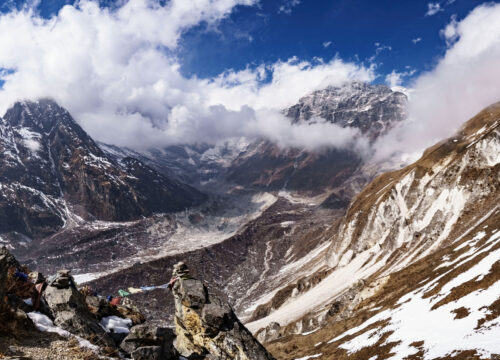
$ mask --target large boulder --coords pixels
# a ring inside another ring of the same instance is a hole
[[[265,343],[276,340],[282,336],[281,331],[280,324],[276,322],[271,322],[266,328],[262,329],[258,332],[256,333],[256,337],[260,342]]]
[[[181,276],[175,277],[176,280],[172,287],[176,308],[175,321],[177,338],[176,343],[176,348],[180,355],[190,359],[249,360],[269,360],[274,359],[267,351],[253,336],[250,332],[239,320],[230,306],[214,294],[210,294],[205,286],[201,281],[191,278],[186,272]],[[174,277],[177,271],[178,264],[174,270]]]
[[[7,249],[4,245],[0,249],[0,299],[1,299],[0,303],[3,304],[4,297],[6,294],[6,286],[9,269],[13,267],[18,268],[20,267],[20,265],[15,258]]]
[[[0,306],[3,306],[4,302],[4,298],[6,294],[5,284],[6,284],[8,273],[9,267],[9,260],[8,255],[10,255],[6,248],[2,247],[1,249],[0,247]]]
[[[11,285],[12,281],[16,281],[11,276],[15,268],[20,268],[20,265],[15,258],[5,247],[1,247],[0,250],[0,333],[0,337],[5,334],[10,335],[18,333],[22,331],[31,330],[35,328],[32,322],[28,317],[23,309],[18,308],[19,300],[14,296],[8,294],[7,291],[8,287],[7,284]]]
[[[69,286],[65,288],[60,288],[51,285],[46,288],[44,295],[45,299],[50,309],[50,313],[54,319],[54,324],[72,333],[82,337],[92,342],[97,345],[104,347],[115,347],[114,342],[100,325],[95,316],[90,311],[86,303],[85,297],[73,286]]]
[[[174,347],[175,333],[173,329],[159,327],[152,325],[138,325],[131,328],[130,332],[120,345],[121,349],[127,353],[131,354],[134,359],[155,359],[162,360],[177,359]]]
[[[139,348],[132,353],[132,358],[135,360],[163,360],[161,347],[159,346],[147,346]],[[169,358],[167,359],[173,359],[173,357]]]

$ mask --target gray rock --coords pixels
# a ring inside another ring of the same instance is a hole
[[[5,286],[7,279],[9,267],[19,267],[20,265],[15,258],[7,249],[4,245],[0,249],[0,300],[6,295],[6,290]]]
[[[5,247],[1,247],[3,248],[0,248],[0,299],[3,299],[5,295],[5,290],[6,292],[5,286],[7,278],[9,266],[9,261],[8,257],[9,253]]]
[[[192,279],[185,279],[179,278],[172,288],[175,301],[176,313],[175,319],[177,336],[176,348],[181,356],[190,359],[196,358],[226,360],[270,360],[274,359],[266,350],[253,336],[247,328],[239,321],[231,307],[215,295],[210,293],[200,280]]]
[[[184,280],[180,279],[180,283],[182,296],[182,305],[195,309],[202,308],[206,301],[207,296],[205,287],[200,281],[193,279],[188,279]]]
[[[266,328],[261,331],[256,335],[257,339],[263,343],[269,342],[277,339],[281,337],[280,328],[280,324],[276,322],[271,322]]]
[[[160,346],[145,346],[147,347],[142,347],[135,350],[132,354],[132,358],[135,360],[163,360],[162,354],[162,350]]]
[[[97,320],[88,308],[84,297],[77,289],[70,287],[63,289],[59,289],[53,286],[48,286],[45,291],[44,296],[50,310],[51,314],[54,319],[54,324],[72,333],[80,336],[100,346],[115,347],[114,342],[100,325]]]
[[[160,359],[173,359],[175,355],[175,350],[173,344],[176,336],[174,330],[170,328],[163,328],[144,324],[142,325],[138,325],[131,328],[130,332],[120,345],[121,349],[130,354],[133,354],[137,349],[147,347],[160,347]]]

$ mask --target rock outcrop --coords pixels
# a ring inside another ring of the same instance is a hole
[[[127,353],[131,354],[132,358],[136,360],[144,360],[148,359],[163,360],[177,359],[175,349],[173,344],[175,339],[175,334],[174,329],[158,327],[150,325],[138,325],[131,328],[130,332],[121,344],[121,349]]]
[[[0,249],[0,306],[4,305],[3,304],[3,300],[5,295],[5,286],[7,278],[8,271],[9,265],[9,253],[4,246]]]
[[[21,266],[5,247],[0,247],[0,334],[10,334],[21,331],[33,329],[33,325],[23,309],[11,307],[9,303],[12,301],[8,291],[12,280],[13,268],[17,268]]]
[[[172,289],[175,300],[176,313],[175,320],[177,338],[176,347],[180,355],[190,359],[247,360],[269,360],[274,359],[261,344],[257,341],[246,327],[238,319],[230,306],[214,294],[210,294],[202,282],[189,276],[185,271],[182,276],[176,277]],[[176,272],[174,269],[174,277]]]
[[[65,330],[89,340],[97,345],[104,347],[114,347],[115,345],[111,338],[100,325],[95,317],[90,311],[88,307],[84,296],[79,292],[75,286],[71,284],[72,278],[67,282],[64,280],[57,281],[48,286],[45,291],[44,297],[50,309],[51,314],[54,319],[54,324]]]

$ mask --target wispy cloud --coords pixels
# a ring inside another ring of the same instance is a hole
[[[375,52],[372,56],[368,58],[369,63],[373,63],[380,54],[381,53],[384,51],[392,51],[392,47],[391,46],[382,44],[378,42],[374,43],[375,48]]]
[[[418,42],[422,41],[422,38],[420,37],[418,37],[411,40],[414,44],[420,43]]]
[[[463,123],[487,106],[500,100],[500,68],[497,63],[500,58],[500,4],[489,3],[477,7],[462,20],[452,19],[449,25],[452,30],[445,31],[445,38],[455,38],[453,42],[449,43],[446,53],[433,70],[419,76],[413,85],[409,105],[409,120],[377,143],[380,156],[384,157],[399,150],[407,152],[420,151],[440,140],[452,135]]]
[[[427,4],[428,9],[425,15],[428,16],[432,16],[443,10],[443,9],[440,3],[432,3],[432,2]]]
[[[404,78],[413,76],[416,72],[416,70],[409,67],[404,71],[400,72],[393,70],[390,74],[386,75],[385,80],[385,82],[389,87],[394,88],[402,85],[404,80]]]
[[[323,44],[322,44],[324,48],[328,48],[332,43],[331,41],[325,41],[327,42],[323,42]]]
[[[456,0],[443,0],[445,1],[437,2],[429,2],[427,5],[427,11],[425,15],[428,16],[432,16],[442,11],[448,6],[456,2]]]
[[[440,31],[440,35],[444,38],[447,44],[447,46],[450,46],[458,39],[459,35],[458,23],[456,14],[453,14],[450,19],[450,23],[447,24],[445,28]]]
[[[293,8],[301,3],[301,0],[284,0],[280,6],[278,10],[278,13],[284,13],[290,15],[293,9]]]

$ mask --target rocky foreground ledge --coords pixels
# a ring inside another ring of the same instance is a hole
[[[202,282],[190,276],[186,265],[175,268],[170,288],[175,299],[175,329],[159,327],[145,323],[144,318],[138,309],[129,301],[116,305],[83,289],[78,289],[68,271],[62,271],[47,280],[40,274],[23,267],[5,248],[0,248],[0,358],[28,360],[49,359],[82,359],[87,360],[117,358],[128,358],[144,360],[166,360],[175,359],[184,360],[203,359],[270,360],[274,359],[238,319],[230,306],[208,290]]]
[[[174,278],[172,284],[172,290],[175,300],[176,313],[175,320],[177,339],[176,348],[180,355],[190,359],[200,359],[227,360],[231,359],[252,360],[270,360],[274,359],[266,350],[253,336],[247,328],[240,322],[230,306],[215,295],[210,293],[201,281],[190,277],[186,267],[184,265],[182,276],[175,277],[179,270],[174,268]]]

